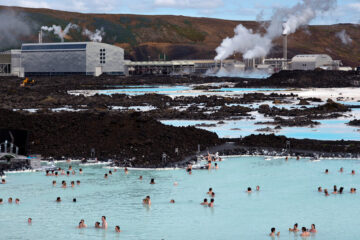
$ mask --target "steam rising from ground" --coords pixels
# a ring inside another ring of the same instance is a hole
[[[256,33],[252,30],[247,29],[241,24],[236,27],[234,37],[230,38],[228,37],[222,41],[221,45],[216,49],[217,55],[214,60],[223,60],[235,53],[242,53],[245,59],[251,58],[262,57],[266,56],[272,47],[272,40],[277,37],[281,36],[283,34],[289,34],[293,33],[301,26],[307,25],[312,20],[316,17],[318,13],[323,13],[330,10],[336,6],[336,0],[300,0],[302,1],[290,8],[276,8],[272,17],[271,16],[270,24],[265,28],[266,32],[265,34]]]
[[[105,37],[105,33],[103,28],[99,29],[101,30],[97,29],[96,28],[95,32],[93,32],[87,29],[84,30],[82,34],[88,37],[91,41],[96,42],[102,42],[102,39],[104,35]]]
[[[346,30],[342,30],[342,31],[336,33],[336,36],[341,40],[343,44],[347,45],[352,43],[353,40],[351,38],[346,32]]]
[[[12,11],[0,11],[0,48],[3,49],[9,48],[16,45],[20,42],[19,40],[23,37],[31,34],[31,29],[29,25],[28,26],[28,21],[25,20],[23,16],[16,13]]]

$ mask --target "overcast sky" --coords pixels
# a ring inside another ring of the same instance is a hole
[[[207,17],[238,20],[255,20],[260,18],[266,21],[271,15],[274,7],[279,7],[292,6],[301,0],[206,0],[0,0],[0,5],[29,7],[34,8],[46,8],[87,13],[125,13],[155,15],[161,14],[172,15],[181,15],[199,17]],[[311,23],[313,24],[355,23],[360,23],[360,0],[337,0],[337,7],[325,16],[320,16]]]

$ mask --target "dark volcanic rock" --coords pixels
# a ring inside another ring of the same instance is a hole
[[[358,119],[353,119],[355,120],[351,120],[348,124],[348,125],[353,126],[359,126],[360,128],[360,120]]]
[[[132,166],[153,167],[166,166],[181,160],[182,158],[195,152],[199,143],[204,148],[215,145],[220,141],[216,134],[203,130],[192,127],[182,127],[178,128],[164,125],[151,118],[145,117],[139,113],[127,114],[118,114],[106,112],[94,113],[85,112],[75,113],[66,112],[62,113],[42,114],[22,114],[6,110],[0,110],[0,128],[4,128],[21,129],[29,131],[29,152],[41,154],[46,157],[51,157],[59,158],[63,156],[70,157],[89,157],[91,148],[96,149],[96,156],[101,159],[115,159],[122,163],[126,162]],[[168,157],[166,162],[162,161],[162,153],[166,153]],[[179,148],[179,154],[175,154],[175,148]]]

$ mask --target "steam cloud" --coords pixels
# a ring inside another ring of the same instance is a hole
[[[342,30],[342,31],[336,33],[336,36],[341,40],[343,44],[347,45],[352,43],[353,40],[351,38],[346,32],[346,30]]]
[[[266,29],[266,33],[262,35],[259,33],[254,33],[252,29],[247,29],[241,24],[236,27],[234,31],[235,33],[234,37],[230,38],[228,37],[222,41],[221,45],[216,49],[217,55],[214,60],[223,60],[235,53],[242,53],[245,59],[260,57],[266,56],[272,47],[272,40],[284,34],[289,34],[293,33],[301,26],[307,25],[312,20],[316,17],[318,13],[323,13],[330,10],[336,6],[336,0],[301,0],[301,2],[290,8],[276,8],[271,19],[269,26],[264,29]]]
[[[65,28],[63,31],[61,26],[53,25],[52,27],[44,26],[41,27],[41,30],[45,31],[52,32],[60,38],[63,43],[64,41],[64,39],[68,33],[69,33],[70,29],[77,29],[78,27],[78,25],[70,23],[65,27]]]
[[[102,39],[104,35],[105,37],[105,33],[103,28],[99,29],[101,30],[97,29],[96,28],[95,32],[89,31],[91,30],[85,29],[82,33],[82,34],[88,37],[91,41],[96,42],[102,42]]]
[[[18,44],[20,39],[23,37],[31,34],[31,29],[29,25],[28,26],[28,21],[25,20],[23,16],[16,13],[12,11],[1,11],[0,14],[0,48],[2,49],[6,49],[14,46]]]

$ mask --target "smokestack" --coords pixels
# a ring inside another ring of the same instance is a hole
[[[283,59],[287,60],[288,56],[287,55],[287,34],[283,34]]]
[[[42,43],[42,30],[39,31],[38,39],[39,43]]]

